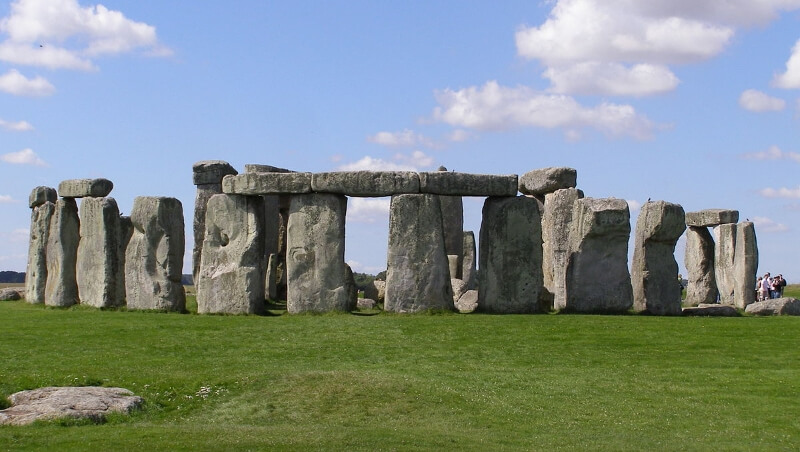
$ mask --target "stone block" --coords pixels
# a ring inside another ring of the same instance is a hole
[[[418,172],[420,180],[420,192],[442,195],[461,196],[517,196],[518,175],[490,175],[437,171],[435,172]]]
[[[542,213],[543,266],[543,283],[548,292],[552,294],[554,306],[562,310],[566,304],[566,268],[569,251],[569,232],[571,227],[574,201],[584,197],[583,191],[573,188],[566,188],[557,190],[544,196],[544,205]]]
[[[114,198],[106,197],[102,198],[86,198],[82,200],[80,208],[80,241],[77,253],[76,277],[81,304],[99,308],[118,307],[125,304],[125,294],[120,283],[123,277],[124,261],[120,259],[120,247],[121,233],[119,209]]]
[[[746,305],[745,312],[754,315],[785,315],[800,316],[800,300],[788,297],[782,297],[784,298],[770,299]]]
[[[45,304],[49,306],[57,306],[66,307],[77,303],[79,299],[76,277],[76,267],[77,253],[80,237],[80,223],[77,204],[74,198],[63,198],[56,201],[49,227],[46,256],[47,264],[47,279],[45,295]]]
[[[462,279],[465,283],[467,290],[475,289],[477,286],[477,252],[475,239],[473,231],[464,231],[463,236],[463,248],[464,252],[462,262]]]
[[[712,227],[722,224],[737,223],[739,218],[739,213],[737,210],[721,209],[707,209],[699,211],[687,212],[685,216],[687,226],[700,227]]]
[[[330,172],[316,173],[312,175],[311,186],[314,192],[343,194],[348,196],[363,197],[377,197],[388,196],[396,194],[419,193],[419,176],[416,172],[394,171],[345,171],[341,172]]]
[[[537,169],[526,173],[519,177],[518,187],[520,192],[527,195],[544,195],[555,192],[556,190],[574,188],[576,187],[577,177],[577,172],[575,169],[566,167],[548,167],[550,168]]]
[[[459,299],[456,303],[456,309],[461,313],[469,313],[475,311],[479,306],[479,295],[478,290],[471,289],[473,290],[467,290]]]
[[[32,191],[29,196],[29,207],[32,208],[37,207],[47,202],[55,203],[58,197],[57,194],[56,189],[50,187],[42,186],[36,186]]]
[[[737,224],[733,223],[729,223],[719,225],[713,228],[715,243],[715,279],[719,295],[719,303],[734,305],[734,293],[736,284],[734,271],[737,228]],[[755,282],[754,280],[751,289],[755,291]]]
[[[277,167],[271,165],[257,164],[245,164],[245,173],[289,173],[294,172],[288,169]]]
[[[686,297],[683,303],[688,306],[697,306],[701,304],[707,304],[716,302],[718,293],[716,284],[714,264],[715,247],[714,240],[708,228],[688,226],[686,233],[685,257],[684,262],[687,272],[688,283],[686,289]]]
[[[28,303],[40,304],[45,302],[47,278],[47,246],[50,226],[55,210],[55,202],[46,201],[32,209],[26,275],[26,289],[25,298]]]
[[[206,213],[208,200],[214,195],[222,193],[221,183],[209,184],[197,185],[195,197],[193,220],[193,240],[192,263],[192,275],[195,282],[198,280],[205,230]]]
[[[223,178],[227,175],[234,175],[238,174],[237,170],[232,167],[228,162],[219,160],[209,160],[205,161],[199,161],[193,164],[193,185],[217,184],[221,184]]]
[[[445,250],[448,256],[453,256],[454,261],[451,267],[451,278],[462,278],[461,266],[463,261],[463,206],[462,197],[458,196],[440,196],[441,212],[445,245]]]
[[[716,304],[701,304],[696,307],[687,307],[682,309],[682,314],[686,316],[710,316],[733,317],[739,316],[739,314],[733,306]]]
[[[113,188],[113,184],[110,180],[102,178],[94,179],[75,179],[62,181],[58,187],[58,193],[61,197],[66,198],[101,197],[107,197]]]
[[[758,261],[759,259],[757,242],[754,224],[751,222],[742,222],[737,225],[733,269],[734,293],[733,304],[736,308],[743,309],[748,305],[756,301],[756,297],[754,288],[757,280]]]
[[[223,193],[229,194],[248,195],[295,194],[302,194],[312,192],[311,185],[312,173],[301,173],[247,173],[235,176],[227,176],[223,179],[222,186]]]

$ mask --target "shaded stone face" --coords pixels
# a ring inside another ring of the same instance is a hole
[[[543,263],[543,280],[545,288],[553,295],[554,309],[563,309],[566,305],[566,288],[565,284],[566,270],[569,248],[569,233],[571,226],[573,211],[573,205],[576,200],[584,197],[583,191],[574,188],[558,189],[545,195],[544,207],[542,215]]]
[[[32,208],[39,206],[45,203],[45,202],[49,202],[54,204],[57,200],[57,193],[55,189],[50,187],[42,186],[36,186],[32,191],[29,196],[29,207]]]
[[[705,209],[705,210],[690,212],[686,212],[685,217],[687,226],[700,227],[711,227],[723,224],[734,223],[738,223],[739,213],[737,210],[721,209]]]
[[[624,200],[611,198],[605,199],[586,198],[575,201],[569,241],[569,252],[566,271],[566,310],[577,312],[621,312],[630,309],[633,303],[631,282],[627,264],[627,254],[630,231],[630,216],[628,206]]]
[[[353,296],[355,285],[349,286],[344,254],[345,220],[347,200],[344,196],[332,194],[309,194],[292,196],[287,229],[287,251],[286,264],[288,276],[287,299],[287,311],[291,313],[310,312],[349,311],[355,309],[356,300]]]
[[[520,176],[518,186],[521,193],[529,195],[545,195],[561,189],[575,188],[577,180],[577,172],[575,169],[566,167],[551,167],[530,171]]]
[[[211,196],[222,193],[222,179],[227,175],[235,175],[239,173],[227,162],[219,160],[198,161],[193,166],[193,182],[197,187],[195,199],[193,222],[193,237],[194,243],[192,255],[192,272],[194,283],[198,281],[205,229],[206,205]]]
[[[113,190],[113,184],[110,180],[101,178],[95,179],[76,179],[63,181],[59,184],[58,193],[62,198],[104,197],[107,196]]]
[[[713,228],[715,243],[715,278],[721,304],[734,304],[735,277],[734,270],[734,264],[737,229],[737,224],[723,224]],[[754,290],[755,284],[753,280],[753,287],[750,289]]]
[[[733,278],[734,282],[734,306],[741,309],[745,309],[750,304],[756,302],[754,288],[757,280],[758,260],[758,252],[757,241],[753,222],[742,222],[737,225],[734,258]]]
[[[229,175],[235,175],[239,173],[227,162],[219,160],[210,160],[206,161],[200,161],[193,164],[193,185],[220,184],[224,176]]]
[[[252,195],[295,194],[302,194],[311,192],[312,173],[307,172],[303,173],[247,173],[235,176],[227,176],[223,179],[222,184],[223,193],[229,194]]]
[[[387,277],[384,310],[392,312],[410,313],[433,309],[454,310],[454,305],[447,258],[444,240],[439,196],[422,194],[405,194],[392,197],[390,210],[389,241],[387,257]]]
[[[463,236],[463,248],[464,252],[462,264],[462,278],[465,283],[467,291],[475,288],[477,284],[477,277],[476,258],[477,252],[475,239],[473,231],[464,231]]]
[[[708,228],[688,226],[686,234],[685,258],[684,263],[688,273],[687,277],[688,281],[685,303],[688,306],[696,306],[703,304],[715,303],[718,295],[715,276],[715,267],[714,263],[715,247],[714,240]]]
[[[80,209],[80,231],[81,239],[78,247],[77,258],[76,276],[81,303],[95,307],[117,307],[124,304],[125,295],[121,291],[120,281],[123,277],[124,262],[120,260],[120,246],[121,234],[119,210],[116,201],[112,198],[91,198],[83,199]]]
[[[76,267],[77,253],[80,236],[79,232],[80,224],[77,204],[74,198],[63,198],[56,202],[53,215],[50,222],[47,245],[47,281],[45,295],[45,304],[51,306],[70,306],[78,302],[78,290],[76,278]]]
[[[414,172],[392,171],[344,171],[342,172],[326,172],[313,174],[311,183],[313,192],[320,192],[342,194],[353,196],[382,197],[395,194],[412,193],[419,193],[419,176]]]
[[[50,224],[55,211],[55,202],[46,201],[32,209],[27,267],[26,274],[26,291],[25,298],[28,303],[40,304],[45,302],[45,298],[47,278],[47,246]]]
[[[251,314],[264,312],[265,276],[263,230],[263,201],[257,197],[220,194],[211,197],[208,201],[203,245],[199,277],[196,283],[197,293],[198,313],[208,313]]]
[[[451,278],[462,278],[461,266],[462,266],[464,250],[463,245],[463,204],[462,197],[458,196],[440,196],[441,212],[445,245],[445,250],[448,255],[454,256],[454,260],[451,272]]]
[[[185,292],[181,282],[185,244],[184,222],[182,205],[178,199],[166,197],[136,197],[134,203],[130,218],[132,228],[130,237],[125,253],[125,283],[128,309],[185,311]]]
[[[638,311],[645,311],[657,315],[681,315],[681,294],[682,288],[678,280],[678,265],[674,256],[675,244],[686,228],[684,210],[680,205],[662,201],[646,202],[642,207],[637,221],[631,277],[634,299],[634,308]]]
[[[438,171],[436,172],[418,172],[420,180],[420,192],[443,195],[460,196],[517,196],[518,175],[488,175],[464,173]]]
[[[480,258],[479,288],[480,310],[484,312],[499,313],[534,313],[543,311],[539,299],[543,287],[541,223],[538,201],[521,195],[520,197],[491,197],[486,199],[483,209],[480,236]]]

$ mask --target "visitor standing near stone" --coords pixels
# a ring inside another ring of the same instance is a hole
[[[45,297],[47,278],[47,261],[46,252],[50,223],[54,213],[58,194],[54,188],[42,186],[38,186],[33,189],[29,197],[29,206],[32,210],[31,215],[29,246],[26,274],[26,283],[25,298],[28,303],[40,304],[45,302]]]
[[[211,196],[222,193],[222,181],[225,175],[235,175],[239,173],[227,162],[219,160],[208,160],[194,163],[192,168],[193,172],[193,183],[196,187],[193,227],[193,235],[194,243],[192,257],[192,274],[196,285],[201,259],[205,229],[206,206]]]

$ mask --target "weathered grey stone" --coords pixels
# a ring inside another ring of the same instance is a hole
[[[125,282],[128,310],[154,310],[185,311],[185,291],[181,283],[185,245],[185,236],[182,203],[177,198],[140,196],[135,198],[130,218],[133,229],[125,253]]]
[[[226,176],[223,180],[222,185],[223,193],[229,194],[252,195],[291,194],[302,194],[312,192],[311,185],[312,173],[306,173],[298,172],[296,173],[247,173],[235,176]]]
[[[330,172],[316,173],[312,174],[311,187],[314,192],[334,193],[352,196],[381,197],[395,194],[414,193],[419,193],[419,176],[416,172],[394,171],[343,171],[341,172]]]
[[[485,312],[498,313],[530,313],[543,312],[539,300],[543,288],[541,222],[538,201],[521,195],[520,197],[488,197],[483,206],[480,236],[480,249],[479,298],[481,302],[480,309]]]
[[[418,172],[420,179],[420,192],[442,195],[461,196],[516,196],[518,175],[490,175],[450,172],[439,171],[435,172]]]
[[[687,307],[682,309],[682,314],[688,316],[715,316],[732,317],[739,316],[739,314],[733,306],[716,304],[701,304],[696,307]]]
[[[467,289],[465,281],[461,280],[462,279],[451,278],[451,286],[453,290],[453,297],[454,303],[458,301]]]
[[[0,301],[14,301],[19,300],[23,297],[20,289],[14,288],[6,288],[0,289]]]
[[[454,266],[450,269],[455,271],[451,273],[451,278],[462,278],[461,266],[463,261],[463,204],[462,197],[458,196],[440,196],[441,212],[446,253],[455,257]]]
[[[227,162],[219,160],[208,160],[206,161],[199,161],[193,164],[193,184],[196,185],[217,184],[221,184],[223,178],[227,175],[235,175],[239,173]]]
[[[62,181],[58,187],[58,193],[61,197],[66,198],[101,197],[107,197],[113,188],[113,184],[110,180],[102,178],[94,179],[75,179]]]
[[[642,207],[636,224],[635,241],[631,277],[634,299],[634,309],[656,315],[681,315],[681,297],[682,287],[678,280],[678,265],[674,256],[676,243],[686,228],[684,210],[680,205],[662,201],[646,202]]]
[[[762,301],[748,304],[745,310],[746,313],[754,315],[785,315],[800,316],[800,300],[789,297],[782,297],[784,298],[769,299]]]
[[[352,269],[349,264],[345,263],[344,265],[345,273],[344,280],[348,298],[347,302],[348,306],[356,307],[358,300],[358,288],[355,281],[354,276]]]
[[[122,266],[118,283],[118,292],[123,298],[126,298],[125,267],[127,247],[132,237],[134,229],[130,216],[123,216],[122,214],[119,218],[120,236],[118,252],[119,260]]]
[[[271,253],[268,258],[266,271],[265,290],[265,297],[269,300],[277,300],[277,269],[278,257],[276,253]]]
[[[364,287],[364,298],[372,299],[377,301],[378,299],[378,291],[377,286],[376,286],[374,281],[370,282],[368,282]]]
[[[630,232],[630,215],[627,203],[623,200],[611,198],[600,199],[592,198],[585,198],[575,200],[569,240],[569,251],[566,272],[566,306],[556,306],[556,309],[578,312],[621,312],[630,309],[633,303],[631,282],[627,264],[627,255]]]
[[[389,237],[385,302],[384,309],[391,312],[409,313],[432,309],[454,310],[454,305],[447,258],[444,242],[440,200],[438,196],[426,194],[405,194],[392,196],[390,212]]]
[[[719,303],[734,305],[734,294],[736,283],[734,269],[735,250],[736,246],[737,224],[731,223],[729,224],[722,224],[713,228],[715,243],[715,279],[719,295]],[[754,291],[755,281],[750,289]]]
[[[264,312],[265,276],[263,230],[263,202],[259,197],[219,194],[211,197],[208,202],[204,238],[199,277],[196,282],[198,313],[257,314]]]
[[[286,168],[276,167],[271,165],[257,164],[245,164],[245,173],[289,173],[294,172]]]
[[[756,235],[753,222],[742,222],[737,225],[733,268],[734,296],[733,303],[736,308],[743,309],[748,305],[756,301],[755,291],[754,289],[757,280],[758,260],[758,251]]]
[[[715,277],[714,263],[715,247],[714,240],[708,228],[689,226],[686,232],[685,258],[684,263],[688,273],[688,283],[686,289],[686,297],[683,303],[688,306],[696,306],[702,303],[715,303],[718,294]]]
[[[29,196],[29,207],[34,208],[39,206],[47,202],[55,203],[58,197],[57,194],[56,189],[50,187],[42,186],[36,186],[32,191]]]
[[[124,304],[125,296],[119,283],[122,275],[124,265],[120,258],[120,241],[121,237],[119,209],[114,198],[88,197],[81,202],[80,213],[80,232],[81,238],[77,252],[76,278],[81,304],[101,308],[120,306]]]
[[[462,277],[468,290],[476,288],[477,282],[477,264],[476,255],[477,253],[475,240],[473,231],[464,231],[463,236],[463,249],[464,251],[462,263]]]
[[[451,279],[456,278],[459,272],[459,256],[452,254],[447,254],[448,262],[448,268]]]
[[[384,302],[385,300],[386,288],[386,282],[381,280],[375,280],[373,283],[377,291],[377,296],[375,299],[379,302]]]
[[[529,171],[519,177],[519,191],[524,194],[531,195],[544,195],[555,192],[556,190],[574,188],[576,187],[577,177],[577,172],[575,169],[566,167],[551,167]]]
[[[18,392],[8,397],[12,407],[0,411],[0,425],[27,425],[40,420],[51,420],[60,418],[89,419],[100,422],[108,413],[128,413],[142,404],[143,400],[125,388],[89,387],[48,387]]]
[[[221,183],[215,184],[206,184],[197,186],[195,198],[193,224],[193,235],[192,270],[193,279],[195,283],[198,281],[202,250],[205,231],[206,212],[208,200],[214,195],[222,193]]]
[[[360,310],[368,310],[375,309],[377,305],[377,303],[374,299],[366,298],[359,298],[357,301],[357,308]]]
[[[705,210],[690,212],[686,212],[685,217],[687,226],[700,227],[711,227],[723,224],[734,223],[738,223],[739,213],[737,210],[721,209],[705,209]]]
[[[28,256],[26,274],[26,291],[25,298],[28,303],[37,304],[44,303],[47,283],[47,246],[50,224],[55,211],[55,202],[45,201],[47,202],[32,208]]]
[[[285,227],[282,228],[281,219],[281,195],[263,195],[264,205],[264,238],[265,248],[264,253],[266,261],[274,260],[268,267],[265,298],[274,300],[278,298],[278,292],[279,268],[285,260]],[[291,173],[288,169],[275,167],[270,165],[252,164],[246,164],[245,173]],[[286,201],[285,209],[288,209],[288,197]]]
[[[287,309],[288,313],[343,311],[350,311],[355,308],[356,300],[346,278],[346,265],[344,261],[345,243],[345,220],[347,201],[345,196],[333,194],[307,194],[292,196],[288,222],[287,245],[287,272],[288,276]]]
[[[576,200],[584,197],[583,191],[574,188],[558,189],[545,195],[544,207],[542,217],[543,260],[543,280],[545,288],[553,297],[553,305],[558,309],[563,309],[566,305],[566,268],[569,251],[569,232],[571,227],[573,211],[573,205]]]
[[[467,313],[475,311],[479,306],[479,295],[478,290],[467,290],[459,299],[456,303],[456,309],[461,313]]]
[[[79,301],[76,277],[76,267],[77,251],[80,238],[80,224],[77,204],[74,198],[64,198],[57,200],[49,227],[46,256],[47,266],[47,279],[45,295],[45,304],[51,306],[71,306]]]

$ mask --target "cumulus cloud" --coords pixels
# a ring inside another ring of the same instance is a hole
[[[579,63],[563,67],[549,67],[542,75],[552,83],[551,91],[558,93],[587,94],[605,94],[627,96],[642,96],[671,91],[678,85],[679,80],[665,65],[637,64],[630,67],[616,63],[608,63],[592,61]]]
[[[412,147],[420,145],[428,147],[434,147],[434,141],[409,129],[406,129],[400,132],[390,132],[382,131],[372,136],[368,137],[368,141],[385,146],[394,147]]]
[[[789,230],[789,227],[782,223],[778,223],[771,219],[766,217],[754,217],[752,221],[759,232],[765,232],[769,233],[780,232],[785,232]]]
[[[363,170],[378,171],[417,171],[431,167],[434,163],[433,158],[420,151],[415,151],[408,155],[400,153],[395,154],[390,161],[388,160],[366,156],[355,162],[347,163],[340,165],[336,169],[340,171],[359,171]]]
[[[0,128],[12,131],[31,131],[35,129],[31,124],[26,121],[21,121],[13,122],[0,119]]]
[[[440,106],[434,109],[433,115],[434,119],[454,126],[485,130],[504,130],[519,127],[563,128],[571,131],[586,127],[593,128],[611,136],[630,136],[640,139],[649,139],[657,126],[644,116],[638,114],[632,106],[609,103],[605,103],[589,108],[580,105],[574,98],[563,95],[543,93],[523,86],[513,88],[501,86],[495,81],[490,81],[481,87],[471,87],[455,91],[448,89],[434,93]]]
[[[741,157],[746,159],[755,160],[791,160],[800,163],[800,153],[783,151],[777,146],[773,145],[766,150],[757,152],[741,154]]]
[[[16,201],[9,195],[0,195],[0,204],[7,203],[12,203]]]
[[[47,166],[47,163],[43,160],[30,148],[27,148],[20,151],[8,153],[0,155],[0,160],[7,163],[40,166]]]
[[[390,209],[390,199],[386,198],[366,198],[350,197],[348,201],[347,216],[347,220],[360,223],[367,223],[371,224],[380,221],[387,221]]]
[[[447,135],[447,140],[453,142],[462,142],[470,140],[476,136],[474,134],[468,131],[461,129],[455,129]]]
[[[743,91],[739,98],[739,105],[743,108],[750,111],[755,112],[782,111],[785,107],[786,103],[783,99],[772,97],[760,91],[753,89],[750,89]]]
[[[786,70],[782,73],[776,74],[773,80],[773,85],[781,88],[790,89],[796,89],[800,88],[800,40],[798,40],[793,47],[791,55],[786,64]]]
[[[55,92],[55,87],[46,80],[40,76],[30,79],[26,77],[14,69],[12,69],[0,76],[0,91],[19,96],[41,97],[50,95]]]
[[[785,188],[785,187],[776,189],[772,188],[765,188],[759,191],[759,193],[762,197],[771,198],[781,198],[796,199],[800,199],[800,185],[796,188]]]

